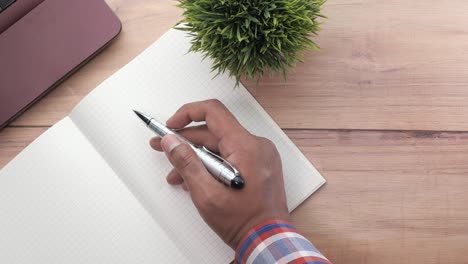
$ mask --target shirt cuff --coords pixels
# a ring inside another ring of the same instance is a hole
[[[253,264],[268,263],[279,263],[324,264],[331,264],[331,262],[320,253],[306,238],[299,234],[296,228],[288,222],[279,220],[271,220],[256,226],[247,233],[241,241],[236,251],[236,264],[253,263]]]

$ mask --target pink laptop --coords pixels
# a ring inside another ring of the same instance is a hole
[[[117,36],[121,29],[121,23],[103,0],[0,0],[0,129],[4,127],[16,117],[77,69],[100,51],[113,39]]]

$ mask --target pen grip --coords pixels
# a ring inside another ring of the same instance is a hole
[[[229,186],[231,185],[231,181],[237,176],[228,165],[214,157],[202,149],[191,145],[194,150],[204,165],[211,174],[218,180]]]
[[[151,118],[149,120],[148,127],[161,137],[164,137],[165,135],[172,134],[176,135],[190,145],[202,162],[209,172],[218,180],[228,186],[238,189],[242,189],[245,183],[242,177],[240,176],[238,171],[226,161],[224,161],[221,157],[207,149],[203,147],[201,148],[193,144],[188,140],[175,131],[168,128],[159,122]]]

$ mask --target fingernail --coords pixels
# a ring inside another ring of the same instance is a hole
[[[180,139],[175,135],[166,135],[166,136],[162,138],[161,145],[164,151],[167,153],[171,152],[171,151],[182,143]]]
[[[150,139],[149,143],[152,148],[156,150],[160,150],[162,148],[161,145],[161,138],[159,137],[154,137]]]
[[[161,139],[159,136],[157,136],[150,139],[150,144],[159,143]]]

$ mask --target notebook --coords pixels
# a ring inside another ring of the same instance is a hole
[[[182,105],[189,102],[217,98],[225,104],[251,133],[271,139],[276,145],[282,157],[288,207],[290,212],[325,183],[324,179],[242,85],[234,89],[235,81],[224,74],[214,78],[210,59],[203,60],[199,53],[189,53],[189,36],[184,32],[172,29],[127,65],[101,84],[82,100],[70,114],[44,133],[0,171],[0,263],[226,263],[232,261],[234,253],[202,220],[192,203],[188,194],[178,187],[167,185],[165,177],[172,167],[164,155],[151,149],[147,143],[154,134],[144,126],[131,110],[137,109],[164,121]]]

